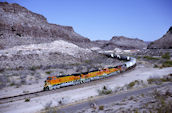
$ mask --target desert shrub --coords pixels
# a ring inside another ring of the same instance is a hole
[[[142,92],[141,96],[144,97],[144,94]]]
[[[91,63],[91,60],[85,60],[84,62],[87,64]]]
[[[13,81],[10,85],[10,86],[14,86],[15,84]]]
[[[148,56],[146,56],[142,57],[148,60],[160,60],[160,58]]]
[[[160,84],[161,81],[159,77],[149,77],[151,78],[147,79],[148,84],[155,84],[153,83],[157,84]]]
[[[172,76],[171,78],[170,74],[166,76],[161,77],[163,78],[157,77],[151,77],[148,79],[147,80],[149,84],[153,84],[153,83],[157,84],[161,84],[161,82],[168,82],[172,81]]]
[[[133,100],[134,98],[132,95],[129,99],[129,100]]]
[[[170,53],[168,52],[166,53],[161,56],[164,60],[165,59],[169,60],[170,58]]]
[[[31,99],[27,98],[26,97],[25,102],[29,102],[30,100]]]
[[[2,68],[1,70],[0,68],[0,73],[5,71],[6,70]]]
[[[112,90],[111,89],[106,87],[107,86],[103,86],[101,90],[98,90],[99,95],[107,95],[112,93]]]
[[[128,84],[128,88],[131,88],[136,85],[136,82],[138,85],[139,81],[138,80],[134,80],[136,81],[133,81]]]
[[[163,62],[162,67],[172,67],[172,61],[170,60],[166,60],[168,61]]]
[[[47,112],[44,113],[64,113],[55,108],[52,108],[45,111]]]
[[[137,59],[140,59],[142,57],[138,56]]]
[[[129,88],[133,87],[135,84],[135,82],[131,82],[128,84]]]
[[[44,72],[47,74],[51,74],[53,72],[49,71]]]
[[[100,107],[99,105],[99,110],[104,110],[104,106],[102,104]]]
[[[170,73],[169,75],[165,76],[162,78],[159,79],[163,82],[168,82],[172,81],[172,77]]]
[[[156,64],[155,63],[154,68],[158,68],[158,65]]]
[[[16,33],[17,36],[21,37],[23,35],[20,33]]]

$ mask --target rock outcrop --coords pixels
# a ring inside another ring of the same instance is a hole
[[[172,26],[171,26],[165,35],[159,39],[154,41],[155,42],[151,42],[148,46],[148,49],[172,49]]]
[[[45,17],[39,14],[34,13],[21,6],[17,4],[11,4],[4,2],[0,2],[0,49],[10,48],[16,46],[22,45],[35,44],[51,42],[57,40],[65,40],[76,44],[83,47],[85,42],[89,43],[90,41],[89,39],[82,36],[76,33],[71,26],[64,26],[53,24],[48,23]]]

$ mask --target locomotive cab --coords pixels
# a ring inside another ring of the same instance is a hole
[[[47,77],[47,79],[43,82],[45,82],[44,86],[44,90],[50,90],[51,83],[50,83],[52,79],[52,77]]]

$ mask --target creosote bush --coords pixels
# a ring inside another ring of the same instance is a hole
[[[128,88],[131,88],[137,84],[135,83],[139,84],[139,82],[140,81],[136,80],[132,82],[131,81],[128,85]]]
[[[99,105],[99,110],[104,110],[104,106],[102,104],[100,107]]]
[[[172,61],[170,60],[166,60],[168,61],[163,62],[162,67],[172,67]]]
[[[103,86],[101,90],[98,90],[99,95],[107,95],[112,93],[112,90],[111,89],[106,87],[107,86]]]
[[[160,60],[160,58],[149,56],[144,56],[143,58],[147,59],[148,60]]]
[[[51,71],[47,71],[44,73],[48,74],[51,74]]]
[[[25,102],[29,102],[30,100],[31,99],[27,98],[26,97]]]
[[[131,82],[128,84],[129,88],[133,87],[135,84],[135,82]]]
[[[163,76],[162,78],[158,77],[150,77],[148,80],[147,78],[148,84],[161,84],[163,82],[171,82],[172,81],[172,77],[170,73],[169,75]]]
[[[170,53],[168,52],[166,53],[161,56],[164,60],[165,59],[169,60],[170,58]]]

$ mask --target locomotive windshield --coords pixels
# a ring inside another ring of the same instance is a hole
[[[47,80],[52,80],[52,78],[50,77],[48,77]]]

